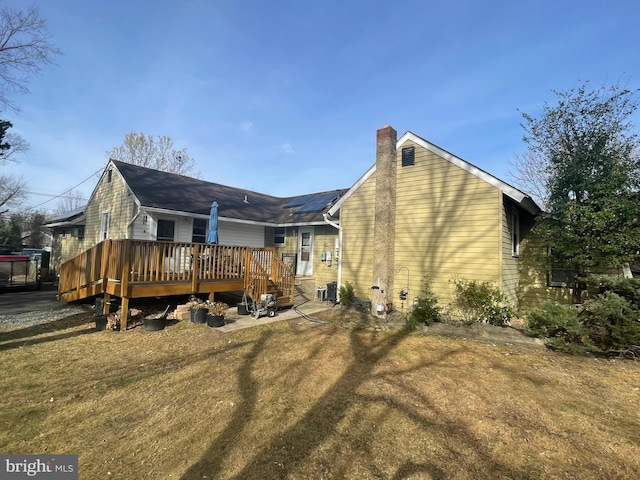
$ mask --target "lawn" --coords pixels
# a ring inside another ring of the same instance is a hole
[[[640,477],[640,362],[565,356],[540,347],[492,344],[456,338],[346,328],[337,321],[323,324],[289,320],[224,334],[202,325],[181,321],[160,332],[145,332],[139,327],[127,332],[94,331],[91,314],[80,314],[48,325],[0,332],[0,453],[78,453],[80,479],[448,479],[634,479]]]

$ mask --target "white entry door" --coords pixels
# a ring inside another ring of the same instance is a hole
[[[297,259],[298,257],[296,274],[301,276],[312,275],[313,271],[313,227],[308,228],[300,228],[298,234],[298,252]]]

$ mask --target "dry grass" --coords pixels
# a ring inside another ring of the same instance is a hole
[[[558,478],[603,479],[640,478],[640,365],[636,362],[569,357],[533,347],[486,344],[462,339],[345,329],[336,323],[314,324],[284,321],[224,335],[203,325],[179,322],[160,332],[146,333],[139,328],[123,333],[108,331],[94,332],[91,316],[79,315],[48,326],[0,332],[1,377],[0,382],[0,451],[7,453],[78,453],[81,479],[368,479],[548,479]]]

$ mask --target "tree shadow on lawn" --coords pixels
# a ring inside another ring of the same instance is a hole
[[[342,434],[338,429],[343,420],[348,422],[352,404],[360,404],[367,408],[386,410],[381,422],[390,414],[398,414],[411,420],[414,426],[425,432],[435,432],[435,437],[453,438],[454,447],[445,448],[447,456],[455,458],[462,452],[472,451],[478,472],[494,477],[513,478],[539,478],[539,472],[524,469],[518,470],[494,460],[491,452],[463,422],[449,419],[446,415],[427,418],[439,409],[423,392],[407,391],[427,414],[398,402],[394,395],[386,396],[383,390],[374,395],[358,392],[367,382],[405,374],[401,368],[376,372],[381,362],[407,338],[406,331],[377,339],[375,332],[367,335],[353,330],[350,335],[351,352],[353,359],[342,375],[310,406],[296,424],[277,434],[250,459],[232,479],[264,478],[286,478],[298,475],[313,462],[319,448],[333,437],[338,441]],[[210,478],[222,478],[223,468],[229,445],[245,429],[257,407],[259,392],[258,383],[253,375],[253,367],[271,335],[266,332],[254,345],[238,372],[238,383],[241,387],[242,399],[229,423],[207,450],[205,454],[182,475],[181,480],[200,480],[205,474]],[[400,479],[426,473],[432,478],[444,479],[448,475],[443,469],[443,460],[439,458],[421,463],[408,460],[397,466],[392,477],[375,464],[381,460],[365,460],[375,439],[375,432],[367,430],[354,439],[351,431],[343,441],[367,468],[371,477]],[[350,463],[341,457],[342,453],[338,447],[332,452],[323,451],[322,466],[338,478],[348,476]],[[422,363],[414,368],[434,367],[462,351],[461,347],[457,349],[448,350],[432,361]],[[363,427],[356,423],[350,429],[371,428],[369,424]]]
[[[8,331],[0,332],[0,351],[26,346],[35,345],[58,340],[80,336],[96,332],[93,314],[89,318],[89,313],[81,313],[57,320]],[[53,335],[47,335],[56,332],[60,332],[69,329],[77,329],[72,331]],[[76,328],[82,326],[88,327],[80,330]],[[23,339],[29,340],[19,341]]]

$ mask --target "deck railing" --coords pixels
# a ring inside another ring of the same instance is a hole
[[[105,240],[95,246],[61,265],[58,292],[61,300],[72,301],[108,292],[108,284],[118,297],[127,298],[132,288],[146,285],[179,284],[183,286],[171,290],[187,293],[222,291],[213,289],[210,282],[225,282],[225,286],[216,286],[230,290],[243,284],[247,294],[258,301],[261,294],[271,291],[275,292],[283,303],[294,304],[294,274],[277,256],[274,248],[254,248],[243,246],[228,246],[197,243],[129,240]]]

